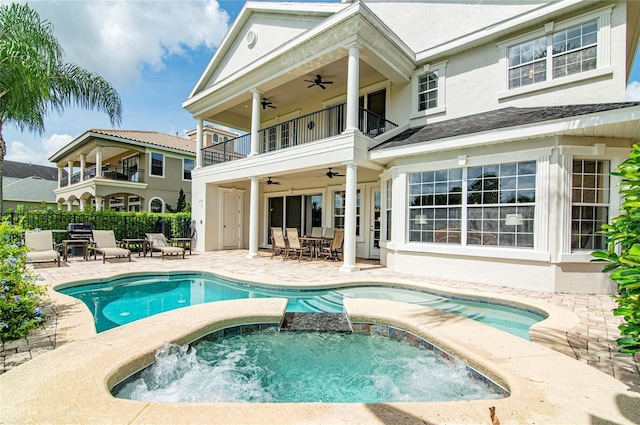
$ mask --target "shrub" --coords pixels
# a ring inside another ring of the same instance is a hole
[[[640,351],[640,146],[634,144],[634,149],[629,158],[618,166],[617,170],[610,173],[621,177],[620,194],[624,197],[621,215],[612,219],[610,223],[602,226],[607,237],[608,251],[597,251],[592,254],[596,261],[604,261],[609,263],[604,267],[603,272],[613,272],[610,277],[618,283],[618,294],[614,297],[618,306],[614,311],[615,315],[624,317],[624,323],[619,326],[621,337],[616,341],[620,352],[633,355]]]
[[[46,292],[46,287],[37,283],[37,274],[26,267],[26,256],[27,248],[21,244],[23,231],[21,225],[12,225],[5,221],[0,221],[0,336],[3,341],[24,337],[35,327],[43,325],[45,317],[44,313],[40,307],[41,297]]]

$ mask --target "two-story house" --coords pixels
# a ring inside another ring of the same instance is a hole
[[[251,258],[270,243],[270,227],[298,227],[304,235],[314,226],[345,228],[343,271],[358,270],[357,258],[377,259],[390,270],[434,277],[557,292],[612,292],[615,287],[597,264],[590,263],[590,252],[606,247],[599,227],[620,212],[616,178],[609,175],[640,139],[640,103],[625,103],[625,89],[640,34],[640,2],[579,0],[504,2],[434,0],[403,2],[370,0],[335,3],[297,3],[247,2],[184,105],[197,121],[197,154],[192,184],[193,216],[198,225],[198,250],[245,248]],[[231,142],[222,157],[203,145],[204,121],[248,132]]]
[[[56,199],[59,206],[65,205],[68,210],[83,209],[88,205],[94,206],[96,210],[109,209],[120,211],[136,211],[165,212],[167,204],[175,208],[181,189],[184,193],[186,202],[191,204],[191,173],[195,165],[195,138],[186,138],[153,131],[103,129],[90,129],[51,156],[49,160],[58,166],[58,186],[55,190]],[[207,126],[204,132],[206,140],[235,138],[239,135],[224,129]]]

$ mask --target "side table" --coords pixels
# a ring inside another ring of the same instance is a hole
[[[67,239],[62,241],[63,245],[63,253],[64,261],[68,263],[68,251],[70,247],[74,246],[78,246],[82,247],[84,260],[86,261],[88,257],[88,245],[90,241],[87,239],[83,239],[77,238],[79,239]]]
[[[129,249],[129,247],[133,248],[137,248],[138,256],[140,256],[141,251],[146,258],[148,243],[149,242],[145,239],[127,238],[122,240],[122,244],[125,248]]]

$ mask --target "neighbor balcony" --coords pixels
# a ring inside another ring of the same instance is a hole
[[[102,167],[101,178],[108,180],[126,181],[133,182],[144,182],[144,170],[134,167],[127,167],[106,165]],[[63,178],[60,182],[60,187],[71,185],[81,182],[81,172],[72,173],[69,184],[69,178]],[[85,181],[96,177],[96,165],[88,167],[84,170],[83,180]]]
[[[346,104],[344,103],[259,130],[259,154],[265,153],[313,142],[341,134],[345,130],[346,118]],[[244,158],[248,156],[251,150],[251,134],[246,134],[236,138],[214,144],[202,149],[203,167]],[[359,108],[358,127],[363,134],[369,137],[374,138],[397,127],[397,125],[363,108]]]

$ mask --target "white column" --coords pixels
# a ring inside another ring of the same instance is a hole
[[[102,146],[97,146],[96,149],[96,177],[102,177],[102,163],[103,159],[102,157],[103,153],[102,150]]]
[[[68,211],[72,211],[72,202],[69,198],[67,201],[67,209]]]
[[[80,155],[80,181],[84,181],[84,176],[86,165],[86,156],[87,155],[84,154]]]
[[[203,120],[199,118],[197,120],[197,126],[196,149],[196,164],[195,168],[201,168],[203,165],[203,157],[202,153],[203,145]]]
[[[84,211],[86,204],[86,200],[84,198],[80,198],[79,201],[79,209],[82,211]]]
[[[352,131],[358,129],[359,89],[359,48],[357,44],[349,45],[348,70],[347,93],[346,127],[345,131]]]
[[[73,161],[69,161],[67,162],[68,174],[68,182],[70,186],[72,182],[72,176],[74,172],[73,171],[74,167],[74,163]]]
[[[346,182],[345,205],[344,243],[343,248],[343,264],[339,271],[351,272],[358,270],[355,260],[356,256],[356,213],[357,191],[357,167],[353,162],[346,165]]]
[[[260,100],[262,92],[257,89],[253,89],[251,92],[253,97],[252,100],[251,125],[251,150],[248,156],[253,156],[259,154],[259,138],[260,116]]]
[[[63,177],[63,172],[64,168],[59,166],[58,167],[58,188],[62,187],[61,186],[61,181]],[[68,179],[67,184],[67,185],[70,183]]]
[[[95,199],[95,209],[96,211],[100,211],[102,208],[102,201],[103,197],[96,196]]]
[[[254,258],[259,256],[258,251],[258,237],[259,215],[259,182],[257,177],[250,177],[250,211],[249,234],[249,253],[247,254],[247,258]]]

